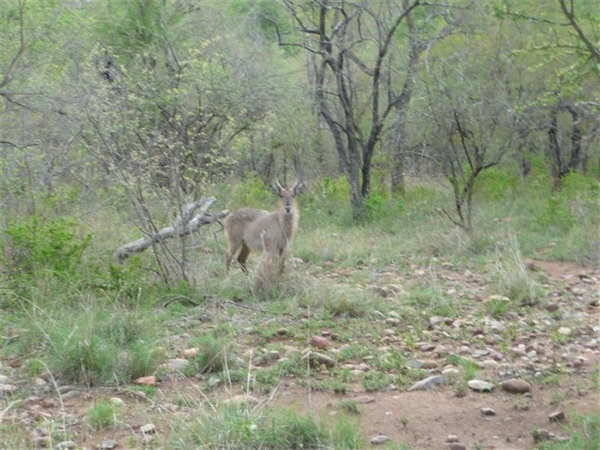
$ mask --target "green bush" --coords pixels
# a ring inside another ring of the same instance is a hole
[[[112,313],[90,311],[77,314],[72,312],[66,318],[58,313],[57,317],[48,319],[45,324],[36,324],[45,328],[46,345],[49,349],[49,365],[52,371],[67,382],[89,385],[111,385],[130,382],[136,378],[152,373],[159,364],[159,356],[151,342],[157,340],[153,334],[152,318],[116,310]]]
[[[3,249],[4,262],[12,272],[13,276],[17,276],[21,274],[31,274],[38,269],[45,269],[55,274],[62,275],[71,275],[77,268],[81,260],[83,253],[93,239],[90,232],[82,238],[78,237],[75,223],[65,219],[54,219],[45,221],[34,215],[15,223],[9,224],[6,230],[8,240]]]
[[[475,191],[488,200],[500,200],[508,198],[513,195],[517,188],[519,183],[519,179],[514,169],[511,173],[498,167],[492,167],[485,170],[478,176]]]

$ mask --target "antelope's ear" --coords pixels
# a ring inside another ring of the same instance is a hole
[[[295,196],[301,194],[305,189],[305,184],[301,181],[295,185],[293,189],[294,194]]]

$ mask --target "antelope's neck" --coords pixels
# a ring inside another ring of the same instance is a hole
[[[294,208],[290,214],[283,214],[281,221],[281,226],[287,238],[290,238],[294,233],[294,232],[297,227],[298,219],[299,218],[298,211]]]

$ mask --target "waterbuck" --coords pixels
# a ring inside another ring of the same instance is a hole
[[[301,175],[297,171],[295,184],[289,188],[282,186],[276,174],[275,183],[271,188],[271,192],[280,197],[278,210],[271,212],[249,208],[242,208],[229,215],[225,220],[225,230],[228,242],[228,248],[226,256],[226,270],[229,271],[231,262],[236,253],[240,250],[237,259],[243,271],[247,273],[246,261],[250,251],[264,252],[270,258],[269,261],[279,261],[279,268],[282,273],[284,268],[285,253],[297,230],[299,215],[297,204],[295,197],[303,191],[304,185]]]

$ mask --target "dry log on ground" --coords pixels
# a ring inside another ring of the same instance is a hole
[[[208,225],[217,222],[225,217],[229,214],[228,210],[224,210],[216,214],[211,214],[207,212],[211,205],[215,202],[215,198],[211,197],[207,198],[203,198],[184,207],[182,214],[175,219],[172,226],[161,229],[156,234],[146,236],[122,246],[114,253],[114,257],[122,261],[135,253],[141,252],[158,242],[175,237],[180,237],[190,234],[198,229],[201,225]],[[195,213],[198,208],[200,208],[199,212]]]

